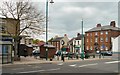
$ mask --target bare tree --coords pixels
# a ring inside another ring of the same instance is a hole
[[[43,33],[44,31],[44,26],[41,24],[44,22],[44,18],[45,18],[41,11],[39,11],[34,7],[36,6],[33,6],[32,2],[27,1],[25,0],[14,2],[12,0],[8,2],[3,2],[3,7],[0,8],[1,14],[3,17],[8,18],[12,18],[16,20],[17,22],[18,23],[13,23],[11,24],[15,25],[15,29],[16,29],[14,36],[13,34],[14,40],[15,52],[14,59],[15,57],[15,61],[18,57],[17,52],[18,54],[18,49],[19,37],[21,33],[25,31],[25,32],[29,33],[30,32],[35,34],[39,34],[39,35]]]

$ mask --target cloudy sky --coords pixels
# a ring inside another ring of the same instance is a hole
[[[49,35],[48,33],[49,38],[54,37],[56,35],[60,36],[64,36],[64,34],[67,34],[69,38],[76,37],[77,32],[78,33],[81,33],[81,21],[83,18],[84,24],[84,32],[96,26],[96,24],[101,23],[103,25],[109,25],[109,23],[113,20],[117,21],[116,22],[117,25],[118,23],[118,2],[111,2],[113,1],[105,2],[98,2],[96,1],[92,2],[94,1],[89,2],[91,1],[86,2],[78,1],[70,2],[72,1],[65,1],[67,2],[63,1],[64,2],[60,1],[57,1],[55,2],[55,0],[54,0],[55,4],[49,4],[49,27],[48,31],[49,29]],[[44,10],[45,8],[45,2],[38,2],[36,3],[40,6],[38,6],[41,10],[46,11]],[[42,39],[46,38],[45,37],[45,34],[39,37]]]
[[[50,4],[49,2],[49,22],[48,27],[49,27],[48,31],[49,29],[49,35],[48,33],[49,40],[52,36],[53,37],[57,35],[60,36],[64,36],[64,34],[67,34],[69,38],[76,37],[77,32],[78,33],[81,33],[81,21],[83,18],[84,24],[84,32],[96,26],[96,24],[101,23],[103,25],[109,25],[109,23],[113,20],[115,20],[118,25],[118,0],[87,0],[83,1],[85,0],[53,0],[54,2],[54,4]],[[36,6],[45,13],[45,1],[47,0],[33,0],[34,3],[35,1]],[[32,36],[34,37],[45,40],[45,34],[44,35],[36,36]]]

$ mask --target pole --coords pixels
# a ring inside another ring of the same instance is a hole
[[[48,44],[47,40],[48,38],[48,0],[46,0],[46,45],[49,45]],[[46,46],[46,61],[48,58],[48,47]]]
[[[84,61],[84,55],[83,44],[83,37],[84,39],[83,32],[83,18],[81,22],[82,30],[82,42],[81,47],[82,53],[81,57]]]

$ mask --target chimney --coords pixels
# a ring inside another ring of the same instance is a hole
[[[97,27],[101,27],[101,24],[97,24]]]
[[[64,34],[64,36],[67,36],[67,34]]]
[[[80,36],[80,33],[78,33],[77,36]]]
[[[54,37],[57,38],[59,36],[57,35]]]
[[[115,27],[116,25],[115,21],[111,21],[110,26]]]

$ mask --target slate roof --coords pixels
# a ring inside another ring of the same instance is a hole
[[[81,40],[82,36],[83,35],[80,35],[76,37],[75,40]]]
[[[82,36],[83,35],[79,35],[79,36],[73,38],[68,42],[71,43],[72,43],[74,39],[77,40],[81,40]],[[83,36],[84,38],[84,33]]]
[[[75,38],[73,38],[70,40],[69,41],[68,43],[72,43]]]
[[[120,31],[120,28],[116,27],[113,27],[109,25],[105,25],[107,26],[95,27],[85,32],[91,32],[95,31],[108,30],[113,30]]]
[[[55,37],[57,38],[53,38],[52,42],[57,42],[64,38],[65,37]]]

